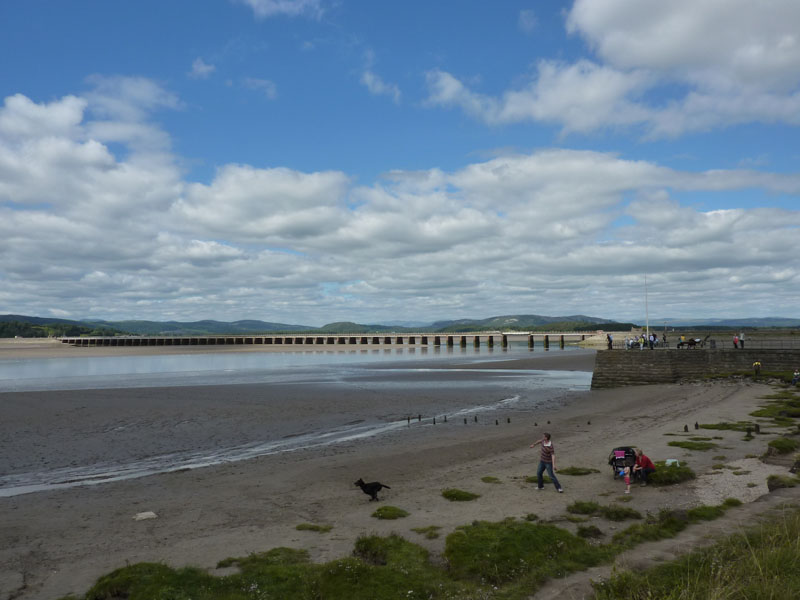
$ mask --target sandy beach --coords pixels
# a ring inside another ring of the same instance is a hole
[[[121,481],[0,498],[0,598],[44,599],[84,593],[98,577],[117,567],[141,561],[162,561],[173,566],[194,565],[215,572],[218,560],[283,546],[309,549],[313,560],[326,561],[349,554],[358,535],[397,532],[437,553],[442,551],[447,532],[476,519],[495,520],[535,513],[542,518],[556,518],[575,500],[604,500],[599,494],[622,494],[623,485],[613,479],[606,461],[612,447],[625,444],[641,446],[654,461],[672,457],[687,461],[700,476],[696,482],[669,488],[634,488],[632,506],[641,512],[716,502],[731,496],[749,502],[766,493],[766,475],[786,470],[745,456],[762,453],[770,433],[746,443],[737,431],[712,432],[721,437],[719,451],[689,452],[666,445],[686,424],[744,420],[771,388],[747,383],[722,382],[563,393],[534,413],[510,409],[481,415],[478,423],[451,419],[446,423],[417,422],[380,435],[312,449],[301,449],[236,462]],[[336,410],[330,408],[332,389],[303,386],[265,389],[253,386],[0,393],[2,454],[6,471],[21,472],[34,468],[68,467],[73,463],[166,453],[197,444],[226,446],[234,439],[256,440],[271,429],[278,407],[252,399],[268,395],[291,400],[292,410],[279,410],[298,427],[334,418],[339,411],[389,419],[421,411],[444,413],[470,395],[483,402],[489,393],[501,397],[493,382],[432,397],[422,385],[387,401],[366,377],[359,392],[335,397]],[[560,476],[565,493],[557,494],[551,485],[541,492],[523,478],[534,473],[539,454],[527,447],[546,430],[552,433],[560,466],[595,467],[600,473],[582,477]],[[550,369],[584,371],[592,369],[592,353],[555,353],[492,363],[490,369]],[[379,521],[370,516],[376,506],[352,483],[360,477],[392,486],[381,493],[381,503],[404,508],[411,516],[399,521]],[[452,504],[439,495],[448,486],[482,494],[475,502]],[[709,474],[717,455],[751,473],[736,477]],[[31,356],[58,355],[71,349],[45,343],[39,348],[23,347]],[[440,539],[428,540],[410,530],[431,525],[443,527]],[[333,525],[327,534],[295,530],[304,522]],[[137,521],[133,516],[147,510],[158,514],[156,519]],[[481,482],[484,476],[498,477],[499,485]],[[447,363],[457,378],[458,361]]]

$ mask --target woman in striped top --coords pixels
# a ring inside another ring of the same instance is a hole
[[[559,494],[564,491],[554,473],[557,470],[555,462],[555,455],[554,446],[552,442],[550,433],[543,433],[543,438],[530,445],[530,449],[541,444],[541,456],[537,471],[538,486],[538,490],[544,489],[543,473],[546,469]]]

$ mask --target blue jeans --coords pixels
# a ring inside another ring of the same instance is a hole
[[[538,486],[541,490],[544,486],[543,477],[543,473],[546,469],[549,476],[557,489],[561,489],[560,484],[554,473],[552,463],[547,463],[540,461],[537,471]]]

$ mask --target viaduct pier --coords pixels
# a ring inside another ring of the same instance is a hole
[[[335,334],[232,335],[182,336],[112,336],[62,337],[60,342],[79,347],[181,346],[240,345],[326,347],[357,346],[442,347],[507,347],[510,342],[527,343],[528,347],[558,345],[562,347],[568,343],[577,343],[592,335],[584,333],[564,332],[533,333],[529,332],[472,332],[447,334],[431,333]]]

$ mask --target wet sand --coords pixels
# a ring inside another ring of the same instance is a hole
[[[622,493],[622,485],[614,481],[605,460],[611,448],[621,444],[641,445],[654,460],[687,456],[698,473],[709,470],[714,452],[689,454],[666,445],[687,423],[745,419],[768,387],[723,383],[648,387],[563,394],[537,411],[482,413],[478,421],[419,422],[379,436],[215,466],[103,484],[0,498],[0,598],[54,598],[70,593],[83,594],[100,575],[131,562],[162,561],[174,566],[193,565],[214,571],[218,560],[280,546],[307,548],[314,560],[325,561],[347,555],[359,534],[397,532],[439,553],[446,535],[456,527],[476,519],[494,520],[533,512],[544,518],[557,517],[571,501],[595,499],[604,492]],[[36,465],[60,466],[66,463],[167,452],[184,444],[228,444],[232,438],[255,438],[270,428],[275,408],[251,398],[265,391],[252,386],[217,387],[39,392],[0,394],[3,417],[0,436],[7,469],[24,470]],[[413,408],[484,403],[488,393],[503,397],[493,384],[432,394],[422,387],[386,402],[365,377],[361,393],[340,394],[333,403],[348,414],[364,412],[381,419],[414,412]],[[717,477],[676,489],[636,488],[632,505],[640,511],[714,501],[733,495],[750,500],[767,491],[764,483],[770,467],[762,464],[752,476],[739,477],[732,491]],[[566,493],[557,495],[552,486],[539,493],[523,479],[534,472],[538,455],[527,447],[547,429],[553,434],[559,466],[592,466],[602,472],[586,477],[560,476]],[[330,400],[337,388],[288,387],[269,391],[284,400],[291,394],[293,410],[284,417],[302,423],[337,418]],[[376,505],[352,483],[360,477],[392,486],[381,494],[382,502],[406,509],[411,515],[402,521],[384,522],[370,517]],[[587,355],[552,354],[509,361],[501,369],[587,368]],[[745,460],[746,453],[761,452],[735,432],[721,432],[727,460]],[[482,494],[476,502],[451,504],[439,495],[444,487],[457,487]],[[442,526],[443,537],[428,541],[409,530],[430,525]],[[327,535],[295,530],[295,525],[306,522],[334,525]],[[159,518],[135,522],[134,514],[153,510]],[[499,477],[501,485],[482,483],[483,476]],[[239,399],[219,405],[220,398]],[[455,377],[459,364],[450,362]]]

